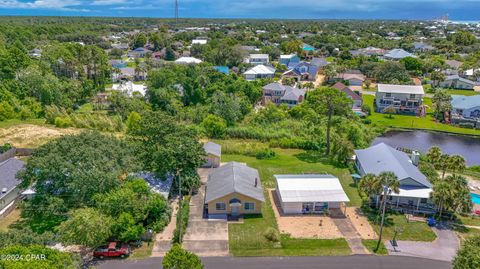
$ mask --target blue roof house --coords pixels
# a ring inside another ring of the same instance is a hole
[[[281,55],[280,58],[280,64],[282,64],[286,66],[289,66],[293,64],[296,64],[300,63],[300,58],[295,54],[291,54],[287,55]]]

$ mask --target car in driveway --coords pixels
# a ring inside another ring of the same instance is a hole
[[[97,258],[103,259],[106,257],[117,257],[124,258],[130,255],[131,251],[131,249],[129,245],[125,243],[117,242],[111,242],[107,245],[99,247],[94,251],[93,256]]]

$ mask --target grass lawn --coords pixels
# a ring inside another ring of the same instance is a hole
[[[255,215],[245,216],[243,224],[229,224],[229,245],[232,255],[237,256],[312,256],[319,255],[323,256],[340,255],[349,255],[351,252],[347,242],[343,239],[324,240],[316,239],[298,239],[290,238],[289,235],[281,234],[279,243],[274,243],[266,239],[264,235],[265,231],[270,227],[278,230],[273,210],[269,199],[266,199],[262,209],[262,215]],[[234,161],[247,163],[250,166],[259,170],[261,180],[265,189],[275,187],[273,174],[312,173],[330,173],[339,177],[351,201],[351,205],[359,205],[361,201],[347,168],[337,168],[314,156],[301,150],[281,149],[274,149],[277,155],[274,159],[268,160],[259,160],[254,157],[250,157],[242,155],[222,155],[222,162]],[[265,197],[269,196],[265,190]],[[216,141],[221,144],[223,141]]]
[[[457,220],[459,224],[467,225],[472,226],[479,226],[480,228],[480,216],[466,216],[458,215],[457,213]]]
[[[254,168],[258,169],[262,183],[265,188],[275,188],[275,183],[274,174],[290,174],[313,173],[328,173],[338,177],[344,189],[350,200],[349,206],[361,206],[361,199],[348,169],[335,167],[326,160],[314,153],[306,152],[302,150],[290,149],[274,149],[277,155],[275,158],[268,160],[260,160],[253,157],[242,155],[230,155],[226,154],[222,155],[222,162],[235,161],[245,163]],[[222,144],[222,141],[216,141],[221,144]]]
[[[142,246],[138,248],[132,249],[132,252],[130,256],[129,255],[129,259],[141,259],[148,258],[151,256],[154,244],[154,242],[143,242]],[[155,237],[156,236],[152,237],[155,238]]]
[[[5,217],[0,219],[0,231],[1,231],[5,232],[9,230],[9,226],[14,223],[18,221],[21,217],[20,214],[21,212],[19,208],[15,209],[11,212]]]
[[[391,128],[398,128],[421,129],[439,131],[472,135],[480,135],[480,130],[468,129],[440,123],[434,121],[433,116],[429,110],[426,117],[419,117],[407,115],[393,115],[391,119],[388,115],[374,112],[373,107],[373,101],[375,97],[371,95],[363,95],[363,99],[365,104],[369,105],[372,109],[372,114],[368,117],[372,122],[372,124],[380,127]],[[424,98],[424,104],[428,105],[430,108],[432,107],[430,98]]]
[[[377,241],[378,240],[362,240],[362,244],[372,253],[376,254],[377,255],[388,255],[388,251],[383,243],[380,244],[379,249],[375,252],[374,250],[376,249]]]
[[[387,213],[385,217],[384,227],[383,232],[383,240],[389,240],[393,239],[396,229],[398,233],[395,240],[422,241],[430,242],[435,240],[436,236],[429,226],[425,222],[421,222],[407,221],[406,215],[400,214],[391,214]],[[364,210],[372,226],[377,234],[379,234],[381,217],[376,210],[370,210],[367,212]]]
[[[458,90],[448,89],[447,92],[448,94],[453,95],[461,95],[470,96],[477,95],[480,93],[473,90]]]
[[[45,119],[33,119],[23,120],[17,119],[14,119],[10,120],[0,121],[0,128],[7,128],[21,124],[25,124],[44,125],[45,123]]]

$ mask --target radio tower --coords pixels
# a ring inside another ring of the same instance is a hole
[[[178,14],[179,16],[178,9],[178,0],[175,0],[175,23],[177,27],[178,25]]]

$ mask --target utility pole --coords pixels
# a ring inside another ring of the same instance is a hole
[[[389,186],[383,186],[383,202],[382,215],[380,227],[379,237],[375,251],[376,252],[377,252],[380,246],[381,240],[382,242],[382,237],[384,222],[386,207],[386,198],[390,191],[388,187]]]
[[[181,181],[181,177],[179,172],[177,171],[178,186],[179,192],[179,208],[177,214],[177,219],[179,219],[179,242],[181,245],[182,241],[182,232],[183,220],[181,212],[182,212],[183,203],[182,194]]]
[[[175,26],[178,27],[178,18],[179,14],[178,9],[178,0],[175,0]]]

